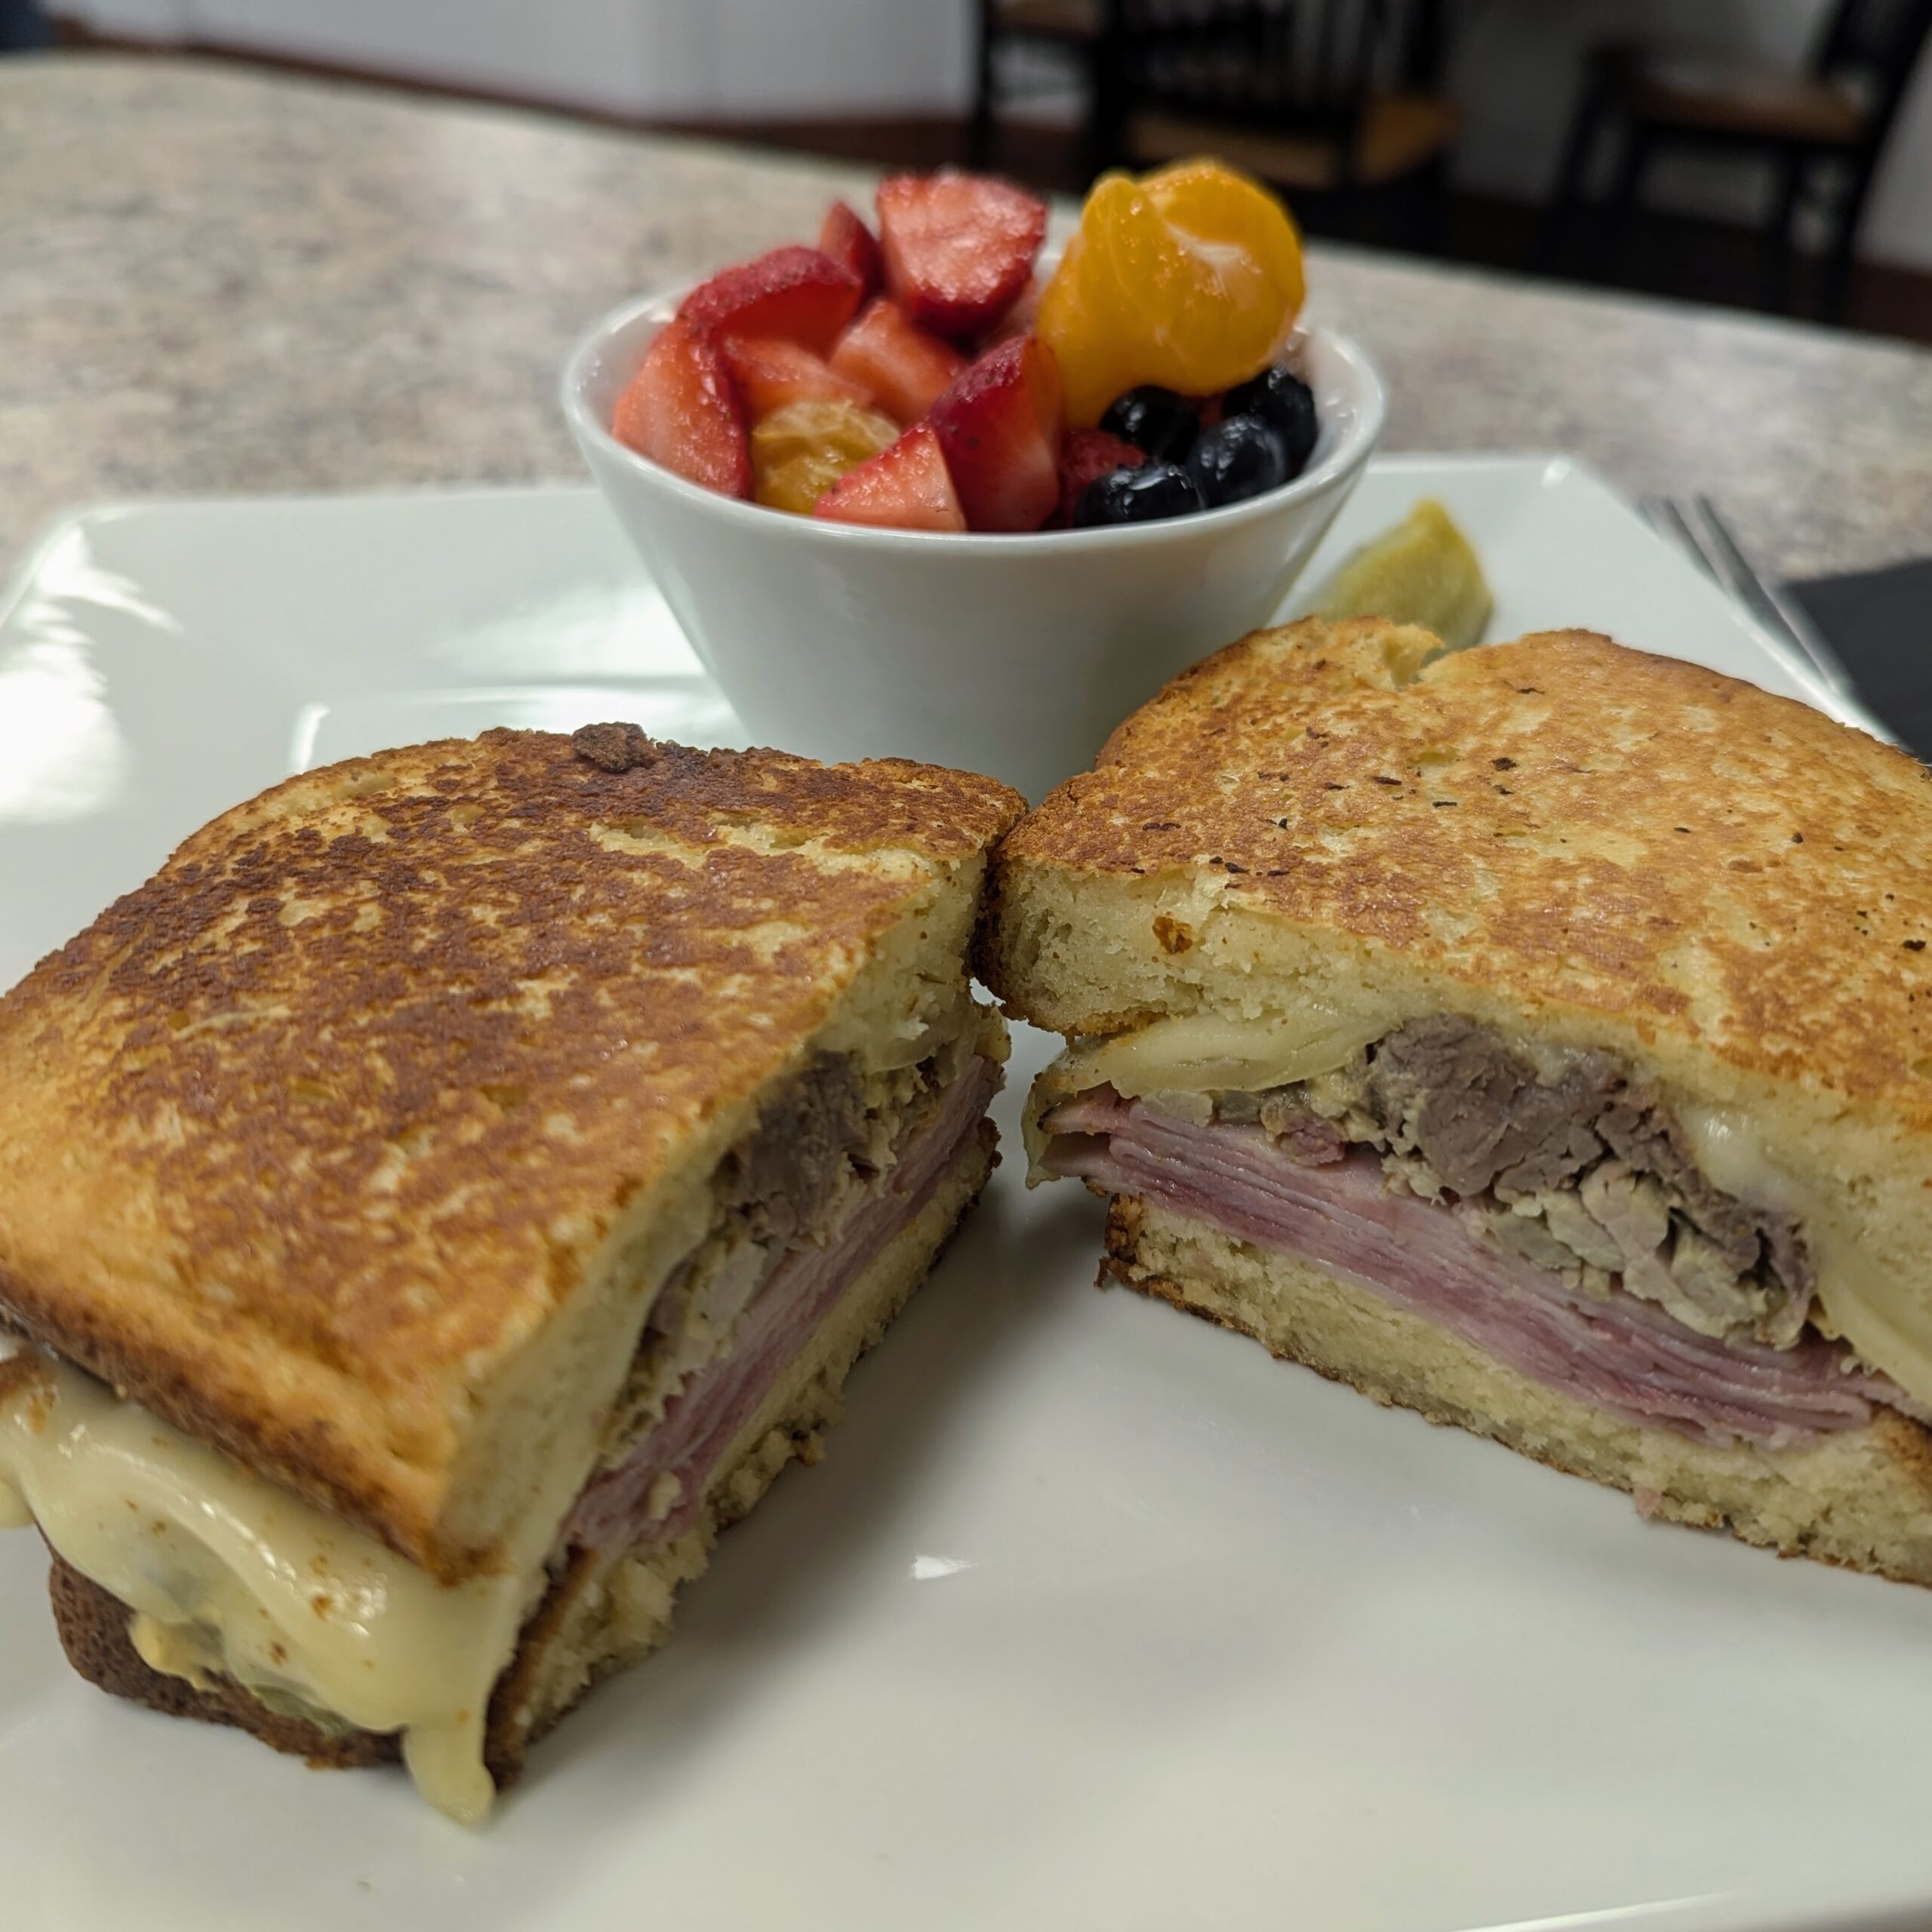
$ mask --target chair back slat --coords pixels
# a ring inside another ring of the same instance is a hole
[[[1872,114],[1873,140],[1881,141],[1932,28],[1932,0],[1841,0],[1829,19],[1811,63],[1816,74],[1849,86]]]
[[[1115,0],[1115,65],[1124,106],[1148,106],[1344,143],[1352,140],[1373,88],[1402,68],[1401,32],[1411,10],[1395,0]]]

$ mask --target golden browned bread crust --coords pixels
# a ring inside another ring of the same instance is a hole
[[[614,726],[571,738],[509,731],[380,754],[295,778],[217,820],[0,1001],[0,1315],[140,1399],[171,1422],[374,1532],[446,1578],[491,1558],[488,1546],[452,1546],[440,1524],[481,1403],[666,1175],[747,1118],[894,931],[953,876],[970,903],[981,851],[1023,808],[1017,795],[991,780],[896,761],[831,768],[773,752],[700,753]]]
[[[1185,674],[1116,730],[1094,771],[1062,785],[1004,842],[980,949],[981,972],[1015,1015],[1071,1033],[1112,1032],[1168,1008],[1157,984],[1068,986],[1016,947],[1015,923],[1001,912],[1045,876],[1151,882],[1188,872],[1219,906],[1332,935],[1368,954],[1421,963],[1437,980],[1502,990],[1523,1010],[1561,1005],[1690,1042],[1751,1077],[1809,1080],[1880,1109],[1915,1134],[1932,1128],[1932,774],[1907,755],[1797,703],[1683,663],[1628,650],[1591,632],[1555,632],[1438,659],[1408,683],[1386,625],[1309,622],[1245,638]],[[1168,952],[1186,942],[1168,913]]]

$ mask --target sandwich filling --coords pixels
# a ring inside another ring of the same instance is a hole
[[[458,1819],[479,1818],[494,1793],[482,1756],[492,1685],[512,1657],[524,1623],[580,1552],[607,1559],[669,1542],[696,1524],[734,1441],[780,1377],[870,1265],[916,1217],[971,1143],[999,1080],[998,1046],[983,1023],[908,1067],[869,1072],[852,1055],[820,1055],[775,1096],[713,1175],[711,1229],[657,1286],[626,1386],[606,1426],[596,1466],[550,1472],[500,1571],[447,1586],[371,1536],[254,1475],[22,1338],[0,1335],[0,1524],[36,1524],[58,1555],[130,1607],[131,1641],[150,1668],[200,1684],[220,1675],[240,1684],[270,1709],[335,1731],[401,1732],[405,1759],[426,1797]]]
[[[1525,1376],[1629,1420],[1724,1444],[1744,1441],[1778,1451],[1869,1423],[1877,1404],[1925,1420],[1928,1412],[1890,1377],[1820,1330],[1815,1262],[1798,1217],[1718,1188],[1703,1168],[1694,1138],[1660,1095],[1607,1054],[1531,1051],[1472,1019],[1446,1014],[1404,1022],[1320,1072],[1262,1090],[1157,1091],[1131,1099],[1103,1081],[1056,1101],[1050,1073],[1036,1162],[1047,1174],[1082,1177],[1104,1192],[1146,1196],[1235,1238],[1296,1256],[1441,1324]]]

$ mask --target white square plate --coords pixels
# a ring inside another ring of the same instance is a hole
[[[783,1479],[688,1595],[671,1647],[602,1691],[546,1746],[485,1832],[451,1826],[387,1773],[312,1774],[236,1734],[165,1720],[98,1695],[60,1662],[34,1541],[0,1538],[0,1923],[8,1932],[368,1927],[370,1932],[601,1932],[645,1926],[878,1931],[1284,1926],[1354,1932],[1538,1925],[1777,1929],[1924,1924],[1932,1908],[1924,1799],[1932,1725],[1932,1596],[1640,1521],[1626,1500],[1360,1398],[1153,1303],[1093,1292],[1097,1205],[1072,1188],[1027,1195],[1011,1158],[944,1265],[854,1384],[826,1465]],[[195,825],[301,764],[501,721],[562,728],[611,716],[698,741],[731,742],[735,725],[592,494],[559,489],[97,509],[57,528],[0,610],[0,986],[143,877]],[[1313,568],[1433,494],[1469,528],[1500,593],[1493,634],[1583,623],[1846,711],[1589,473],[1560,460],[1405,457],[1374,466]],[[1011,1146],[1018,1100],[1048,1043],[1023,1036],[999,1115]]]

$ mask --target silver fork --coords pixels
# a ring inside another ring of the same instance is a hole
[[[1831,689],[1864,711],[1860,694],[1845,666],[1802,608],[1783,586],[1760,574],[1749,561],[1709,496],[1700,494],[1684,500],[1666,495],[1646,495],[1639,500],[1639,510],[1655,531],[1682,548],[1694,561],[1770,631],[1790,645]]]

